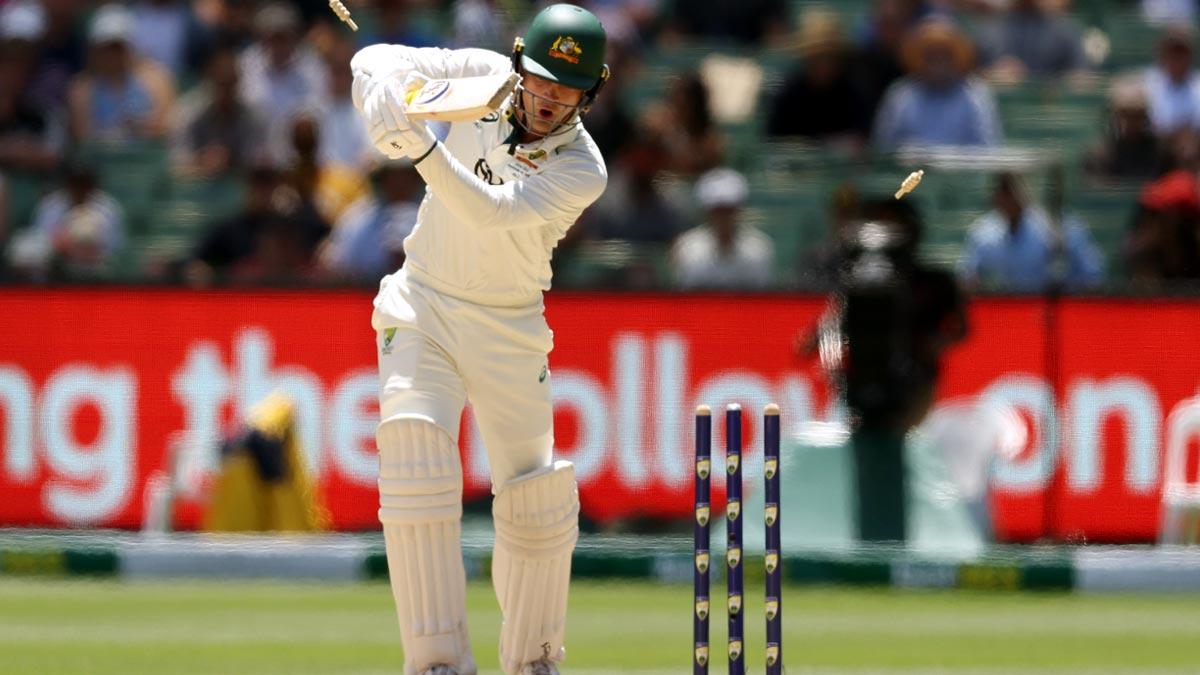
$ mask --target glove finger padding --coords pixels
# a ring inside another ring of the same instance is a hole
[[[381,105],[382,119],[391,131],[403,131],[412,127],[404,111],[402,93],[398,91],[398,86],[391,82],[381,93]]]
[[[406,150],[401,144],[397,136],[397,132],[389,130],[385,124],[379,124],[371,129],[369,133],[369,137],[373,146],[382,154],[391,159],[399,159],[407,156]]]
[[[364,102],[363,109],[368,136],[376,150],[392,159],[407,157],[415,161],[427,155],[436,143],[436,139],[421,120],[410,120],[405,113],[404,90],[401,82],[394,80],[376,87]],[[409,78],[414,82],[423,81],[424,75],[415,74]]]

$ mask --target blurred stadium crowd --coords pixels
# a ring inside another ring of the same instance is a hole
[[[827,286],[836,267],[838,233],[871,199],[891,193],[920,157],[940,156],[914,200],[926,223],[923,256],[954,267],[970,287],[1035,293],[1058,281],[1068,289],[1164,287],[1200,280],[1200,76],[1194,55],[1195,0],[655,0],[593,0],[582,3],[600,15],[610,33],[609,63],[615,76],[585,120],[610,164],[609,189],[559,246],[556,285],[571,287],[786,288]],[[320,1],[148,0],[104,4],[83,0],[2,0],[0,9],[0,279],[11,281],[118,280],[193,284],[371,283],[403,261],[402,241],[414,224],[423,184],[409,165],[378,161],[351,105],[349,60],[358,47],[380,41],[423,46],[508,48],[537,5],[527,0],[377,0],[348,3],[363,30],[351,34]]]

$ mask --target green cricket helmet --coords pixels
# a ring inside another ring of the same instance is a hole
[[[538,135],[547,136],[565,132],[579,123],[583,114],[587,112],[609,76],[609,70],[604,61],[607,40],[604,28],[597,17],[585,9],[569,4],[555,4],[544,9],[534,17],[524,38],[516,37],[512,54],[512,65],[515,72],[535,76],[570,87],[585,91],[579,102],[548,132]],[[517,128],[530,129],[524,102],[524,87],[519,85],[513,93],[513,109],[511,118],[515,126],[509,153],[516,149]]]
[[[534,17],[523,40],[518,37],[513,50],[514,69],[588,92],[584,99],[590,102],[608,77],[608,68],[604,62],[607,41],[604,27],[596,16],[583,8],[569,4],[555,4],[544,9]]]

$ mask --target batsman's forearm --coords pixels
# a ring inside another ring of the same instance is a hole
[[[461,163],[454,159],[442,144],[438,143],[426,157],[416,164],[416,168],[434,194],[459,219],[484,229],[498,225],[504,221],[512,220],[511,209],[513,198],[511,185],[492,186],[484,182],[466,170]]]
[[[432,79],[458,78],[506,72],[511,69],[508,58],[491,51],[479,49],[414,48],[402,45],[378,44],[366,47],[355,54],[350,63],[354,78],[351,95],[357,108],[362,111],[362,103],[372,88],[383,82],[403,79],[411,72],[418,72]]]

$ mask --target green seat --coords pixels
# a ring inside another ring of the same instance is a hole
[[[759,228],[773,240],[776,265],[775,277],[785,283],[793,281],[797,272],[796,265],[826,240],[829,226],[828,215],[828,191],[823,183],[805,183],[765,188],[760,184],[756,184],[747,205],[745,217],[747,223]]]
[[[21,229],[29,225],[32,219],[37,203],[45,193],[53,187],[51,181],[47,178],[34,174],[22,172],[14,172],[5,176],[6,195],[8,202],[8,222],[11,229]]]
[[[243,186],[237,179],[230,178],[208,181],[179,180],[173,184],[168,197],[160,201],[156,205],[153,217],[147,225],[146,231],[159,234],[171,234],[194,237],[212,222],[227,217],[237,211],[241,203]]]
[[[202,230],[210,220],[210,216],[203,204],[185,200],[169,200],[159,204],[155,210],[154,218],[146,232],[157,235],[172,234],[183,236],[192,236]]]
[[[1115,189],[1110,192],[1084,192],[1071,201],[1071,206],[1088,220],[1089,224],[1095,229],[1123,229],[1127,227],[1137,202],[1137,191]]]
[[[670,285],[667,245],[619,240],[605,240],[584,243],[575,248],[556,255],[554,263],[554,285],[559,288],[660,288]]]
[[[1043,146],[1051,143],[1066,150],[1068,155],[1075,156],[1083,152],[1089,140],[1101,133],[1106,119],[1108,83],[1102,78],[1084,88],[1072,88],[1056,85],[1029,84],[994,88],[1006,137],[1010,143]]]
[[[113,143],[91,142],[82,145],[79,150],[80,155],[96,168],[100,187],[114,197],[124,208],[128,229],[135,233],[145,231],[148,221],[154,211],[156,202],[164,196],[169,188],[169,179],[167,161],[167,149],[162,142],[131,142]]]
[[[841,17],[842,23],[848,35],[852,35],[853,29],[864,19],[869,16],[875,0],[790,0],[792,16],[798,19],[804,10],[811,7],[815,7],[836,12]]]
[[[1123,187],[1090,188],[1083,190],[1071,203],[1074,212],[1084,221],[1105,258],[1109,278],[1119,278],[1122,264],[1121,250],[1127,236],[1139,193],[1140,187]]]
[[[936,243],[925,241],[918,252],[918,258],[926,264],[953,271],[963,258],[963,246],[961,242],[947,241]]]
[[[148,268],[158,266],[185,256],[195,244],[194,238],[187,234],[168,233],[164,234],[143,234],[129,240],[125,251],[119,259],[124,275],[134,278],[147,272]]]
[[[1006,136],[1011,142],[1035,145],[1045,143],[1060,144],[1076,157],[1086,150],[1087,142],[1101,133],[1105,122],[1103,109],[1085,108],[1059,104],[1053,104],[1017,111],[1004,119]]]
[[[1111,46],[1107,67],[1115,73],[1132,68],[1143,67],[1154,61],[1156,43],[1161,35],[1162,29],[1145,22],[1136,8],[1109,11],[1106,16],[1105,27]]]

